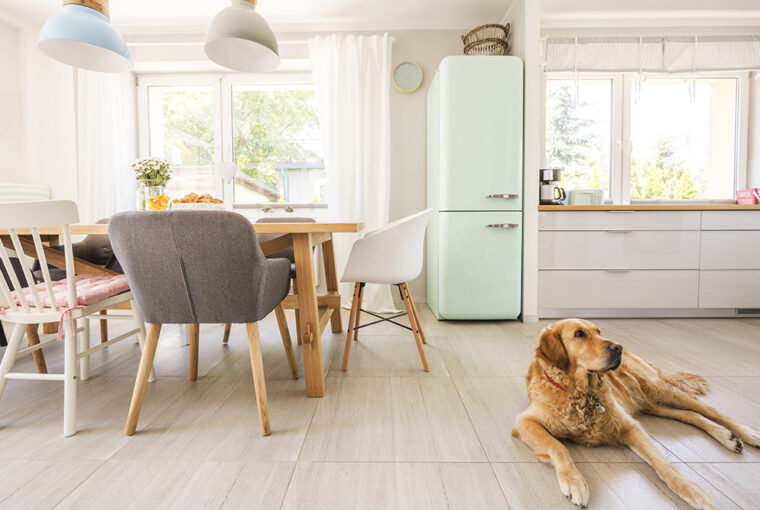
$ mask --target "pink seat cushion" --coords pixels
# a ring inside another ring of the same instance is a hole
[[[76,276],[76,290],[78,305],[89,305],[110,297],[129,291],[129,286],[125,276],[121,275],[106,276],[102,275],[83,274]],[[44,307],[55,308],[61,307],[65,308],[69,306],[67,295],[67,279],[52,282],[55,304],[51,306],[48,292],[45,283],[36,284],[36,289]],[[34,306],[34,302],[30,287],[22,290],[27,303]],[[15,292],[13,294],[17,305],[21,305],[20,299]]]

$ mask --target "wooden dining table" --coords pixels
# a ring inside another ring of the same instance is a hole
[[[277,234],[281,235],[260,245],[264,254],[269,255],[290,246],[294,249],[296,274],[294,294],[287,296],[283,302],[284,309],[299,309],[298,317],[307,397],[323,397],[325,388],[325,379],[321,343],[321,336],[329,321],[333,333],[339,333],[343,330],[340,309],[341,297],[339,291],[332,236],[337,233],[356,233],[364,227],[362,223],[350,222],[317,222],[313,223],[252,223],[257,233]],[[324,264],[326,294],[317,295],[314,253],[313,247],[321,244]],[[108,235],[108,224],[70,224],[71,235]],[[74,257],[74,274],[116,274],[103,267]],[[62,232],[61,227],[40,227],[39,231],[41,239],[49,245],[56,245]],[[64,253],[44,245],[48,265],[66,269]],[[25,252],[32,256],[37,253],[30,233],[18,228],[18,233]],[[0,230],[0,239],[7,248],[14,249],[7,231]]]

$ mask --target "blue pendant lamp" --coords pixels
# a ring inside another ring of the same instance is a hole
[[[63,6],[61,10],[46,21],[41,30],[38,42],[38,48],[53,59],[75,67],[94,71],[116,73],[132,70],[133,64],[127,46],[123,38],[109,23],[108,0],[63,0]]]
[[[270,26],[264,18],[255,10],[256,0],[232,0],[232,5],[219,12],[213,19],[208,30],[204,49],[208,57],[214,62],[224,67],[243,72],[260,72],[273,71],[279,66],[280,60],[277,41]]]

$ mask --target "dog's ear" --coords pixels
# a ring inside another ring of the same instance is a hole
[[[541,358],[563,370],[567,369],[569,365],[569,359],[560,335],[559,331],[554,331],[551,327],[547,327],[542,332],[539,341],[539,345],[537,349],[537,357]]]

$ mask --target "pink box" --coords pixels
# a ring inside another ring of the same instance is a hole
[[[760,189],[756,188],[752,189],[737,190],[736,195],[736,203],[742,205],[754,205],[758,204],[758,200],[760,197]]]

